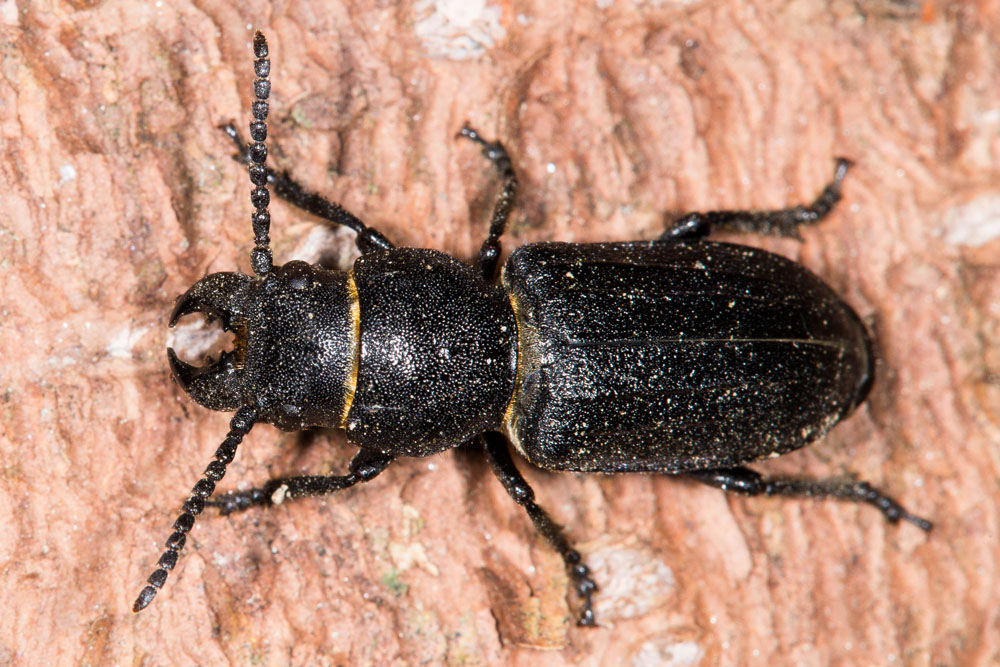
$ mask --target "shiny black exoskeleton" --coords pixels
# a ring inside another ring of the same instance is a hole
[[[787,235],[824,217],[838,200],[848,161],[839,159],[834,179],[810,206],[765,212],[725,211],[687,214],[655,241],[597,244],[540,243],[515,249],[495,283],[502,236],[518,184],[507,151],[466,126],[459,134],[481,145],[505,182],[475,268],[435,250],[399,248],[339,206],[264,167],[269,67],[265,37],[256,33],[252,143],[244,147],[231,126],[226,128],[250,168],[255,246],[250,259],[256,276],[217,272],[202,279],[178,299],[170,324],[189,313],[205,313],[235,335],[235,348],[207,367],[193,367],[168,350],[173,376],[197,403],[214,410],[235,411],[228,435],[185,504],[158,564],[132,609],[147,607],[176,563],[196,516],[209,504],[226,513],[305,496],[327,494],[374,478],[398,456],[426,456],[470,442],[483,449],[501,483],[563,558],[582,602],[579,624],[594,625],[591,597],[597,585],[558,525],[534,501],[534,493],[515,467],[509,444],[531,463],[552,470],[679,474],[720,488],[747,494],[829,497],[873,504],[892,522],[904,519],[927,531],[932,526],[866,483],[850,479],[813,480],[765,478],[742,464],[790,452],[819,438],[864,400],[873,380],[873,357],[867,331],[853,310],[816,276],[796,263],[758,249],[701,240],[714,227]],[[346,475],[276,478],[262,487],[209,500],[246,432],[262,421],[290,431],[315,426],[341,427],[358,450]],[[349,272],[332,271],[297,261],[274,268],[269,247],[268,186],[297,207],[355,231],[362,254]]]

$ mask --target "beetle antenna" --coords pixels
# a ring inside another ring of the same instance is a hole
[[[133,605],[133,612],[139,612],[150,604],[176,564],[179,554],[186,542],[186,535],[194,525],[196,516],[202,512],[206,501],[215,490],[215,483],[224,477],[227,466],[234,458],[237,448],[246,434],[250,431],[257,419],[257,412],[255,408],[245,405],[235,413],[230,423],[230,431],[215,453],[215,460],[209,464],[203,473],[204,477],[195,484],[189,497],[183,506],[182,512],[176,520],[173,526],[174,531],[165,543],[166,548],[158,562],[158,568],[147,579],[148,584],[140,593]]]
[[[253,119],[249,125],[251,140],[248,153],[250,158],[249,173],[253,189],[251,193],[251,202],[255,210],[251,216],[255,246],[251,253],[251,265],[256,275],[263,277],[269,273],[272,267],[272,254],[269,244],[270,218],[268,208],[270,196],[267,186],[268,173],[266,168],[267,148],[265,142],[267,135],[267,126],[266,121],[269,110],[268,100],[270,92],[268,48],[266,40],[262,32],[256,31],[253,38],[254,68],[256,78],[253,83],[255,100],[252,104]]]

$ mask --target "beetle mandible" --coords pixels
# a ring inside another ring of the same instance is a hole
[[[656,240],[597,244],[539,243],[515,249],[496,280],[502,235],[519,185],[505,147],[464,126],[459,135],[479,144],[504,183],[474,267],[431,249],[400,248],[337,204],[305,190],[288,175],[265,168],[270,64],[265,36],[254,33],[255,78],[249,146],[242,143],[231,124],[226,129],[250,169],[254,276],[228,271],[205,276],[176,301],[169,325],[196,311],[217,319],[235,338],[234,349],[203,368],[187,364],[167,349],[173,377],[194,401],[210,409],[235,412],[226,437],[182,508],[159,562],[132,608],[138,612],[150,603],[174,567],[196,517],[209,505],[227,513],[295,498],[329,494],[375,478],[398,456],[423,457],[470,442],[484,451],[497,478],[563,560],[581,602],[578,624],[595,625],[591,599],[597,585],[560,526],[535,502],[533,490],[517,470],[508,445],[533,464],[553,471],[670,473],[741,494],[828,497],[873,504],[892,522],[906,520],[926,531],[932,526],[868,484],[851,479],[766,478],[743,464],[789,452],[818,439],[865,400],[873,380],[873,356],[868,332],[855,312],[820,279],[799,264],[758,249],[703,240],[712,228],[797,236],[797,227],[822,220],[839,200],[849,161],[838,159],[833,179],[810,205],[772,211],[718,211],[686,214]],[[288,477],[209,500],[244,437],[256,423],[270,423],[283,430],[341,427],[357,450],[346,475]],[[350,271],[331,271],[298,260],[274,267],[269,242],[269,187],[296,207],[354,231],[361,254]]]

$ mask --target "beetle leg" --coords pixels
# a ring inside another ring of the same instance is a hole
[[[563,558],[567,571],[575,585],[577,595],[583,600],[583,606],[578,619],[578,626],[596,626],[595,618],[592,607],[592,595],[597,588],[596,584],[589,575],[589,568],[584,564],[578,551],[571,546],[563,530],[541,507],[535,503],[533,490],[517,469],[511,456],[506,439],[497,432],[487,432],[480,437],[494,473],[514,501],[523,506],[538,531]]]
[[[728,491],[749,495],[776,495],[819,498],[828,497],[847,501],[868,503],[879,509],[891,523],[897,523],[900,519],[910,522],[925,531],[930,531],[933,524],[929,521],[908,512],[899,503],[866,482],[847,478],[834,478],[815,480],[792,478],[765,478],[753,470],[743,467],[687,471],[683,474],[705,484]]]
[[[393,461],[393,457],[380,452],[361,449],[354,457],[349,466],[349,474],[342,476],[333,475],[325,476],[305,476],[271,479],[262,487],[241,491],[236,491],[221,495],[218,500],[208,501],[206,505],[219,507],[221,515],[226,515],[258,505],[267,506],[280,504],[286,501],[303,497],[329,494],[352,486],[360,482],[367,482],[377,476]]]
[[[492,281],[496,271],[501,251],[500,239],[506,227],[509,214],[515,200],[518,184],[511,160],[506,150],[500,142],[488,142],[482,138],[478,132],[466,124],[459,132],[459,136],[467,138],[483,147],[483,154],[495,165],[503,181],[502,189],[495,205],[487,238],[481,246],[476,266],[485,280]]]
[[[356,233],[356,243],[363,254],[376,250],[390,249],[394,246],[383,234],[365,224],[358,218],[340,205],[318,194],[309,191],[292,178],[287,171],[278,172],[268,167],[267,172],[267,184],[273,188],[276,195],[298,208],[334,224],[347,227]],[[229,122],[219,127],[228,135],[235,145],[238,152],[234,159],[244,163],[250,163],[250,148],[241,138],[233,123]]]
[[[764,211],[713,211],[701,213],[694,212],[686,214],[674,223],[672,227],[661,234],[658,240],[667,241],[694,241],[707,236],[713,229],[775,235],[800,239],[799,226],[816,223],[826,217],[841,198],[841,184],[852,162],[844,158],[837,158],[834,176],[812,203],[807,206],[802,205],[784,209]]]

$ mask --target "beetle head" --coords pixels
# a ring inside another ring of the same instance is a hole
[[[169,326],[173,328],[182,317],[194,313],[203,313],[210,323],[219,320],[224,331],[236,334],[236,344],[233,352],[223,352],[218,360],[202,367],[193,366],[181,360],[171,347],[167,350],[170,367],[175,380],[198,404],[214,410],[235,411],[241,404],[237,369],[243,365],[242,353],[245,349],[246,300],[254,279],[241,273],[221,272],[209,275],[199,281],[177,300],[169,321]]]
[[[169,323],[173,327],[182,316],[197,312],[205,314],[210,321],[220,320],[224,330],[235,335],[234,349],[206,366],[197,367],[180,360],[172,348],[167,351],[174,379],[198,404],[214,410],[231,411],[247,405],[258,410],[259,418],[289,431],[317,425],[340,426],[348,397],[352,390],[357,342],[356,302],[347,273],[324,270],[297,260],[273,269],[266,276],[257,278],[238,273],[214,273],[203,278],[178,299]]]

